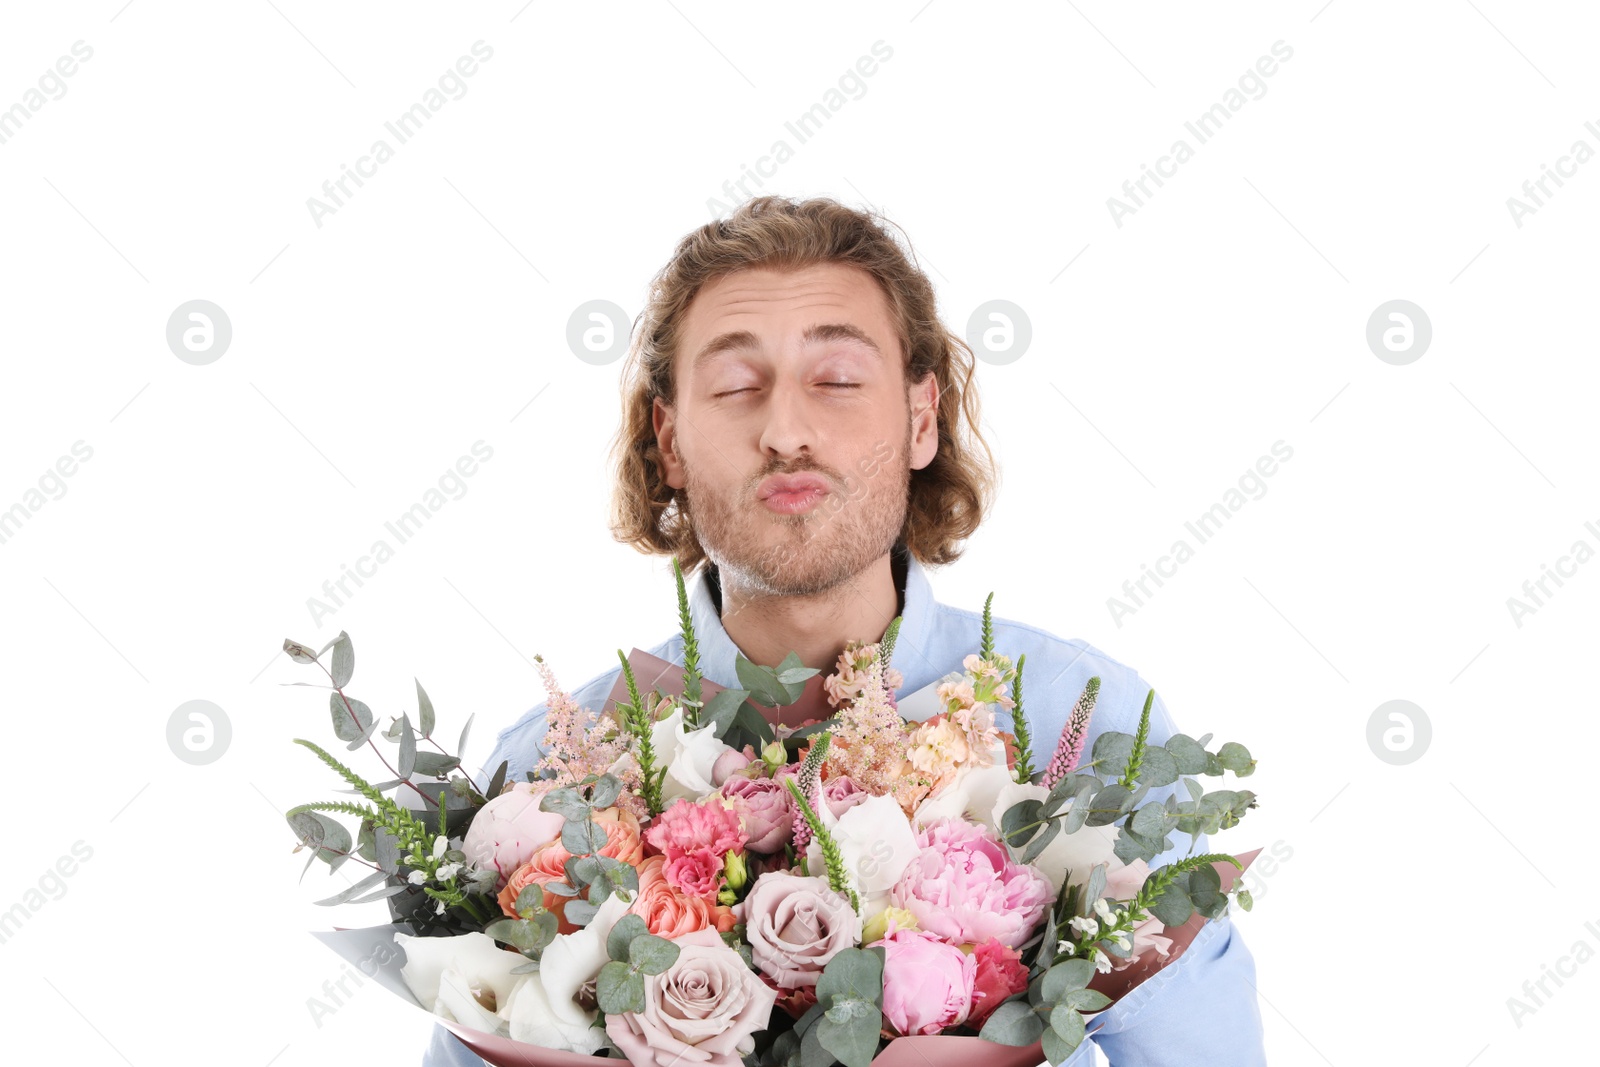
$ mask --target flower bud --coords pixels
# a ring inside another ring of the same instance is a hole
[[[749,882],[749,871],[743,852],[729,852],[724,857],[724,875],[728,889],[736,891],[743,888]],[[721,902],[731,905],[735,901],[729,900]]]

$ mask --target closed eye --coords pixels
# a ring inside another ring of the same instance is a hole
[[[845,382],[826,382],[820,384],[826,387],[848,389],[859,388],[861,383]],[[753,390],[754,387],[747,387],[713,394],[713,398],[720,398],[737,394]]]

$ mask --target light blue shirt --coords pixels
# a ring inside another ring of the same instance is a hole
[[[1208,923],[1180,959],[1088,1022],[1088,1033],[1114,1067],[1255,1067],[1265,1062],[1253,958],[1236,928],[1225,918]],[[1104,730],[1134,733],[1150,686],[1135,672],[1086,643],[994,615],[994,648],[1014,661],[1024,653],[1024,711],[1031,727],[1037,767],[1048,761],[1072,707],[1091,675],[1102,679],[1085,751]],[[905,680],[898,695],[913,693],[961,667],[964,657],[980,649],[982,613],[936,602],[923,565],[913,557],[895,553],[902,620],[892,659]],[[724,686],[736,686],[735,657],[739,651],[720,623],[720,588],[710,564],[687,582],[702,676]],[[500,733],[486,766],[490,770],[509,760],[507,781],[520,781],[538,759],[546,708],[542,703]],[[437,1028],[423,1067],[480,1067],[484,1062],[441,1026]],[[580,706],[600,711],[621,672],[620,663],[571,693]],[[1177,731],[1158,692],[1152,705],[1150,740],[1160,744]],[[666,660],[682,664],[682,635],[676,634],[647,651]],[[1174,848],[1151,864],[1153,868],[1189,852],[1189,835],[1174,832]],[[1088,1041],[1066,1062],[1083,1067],[1094,1061]],[[1161,799],[1169,789],[1151,791],[1150,799]],[[1203,837],[1195,851],[1208,848]]]

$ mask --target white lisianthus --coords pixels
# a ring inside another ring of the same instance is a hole
[[[631,903],[613,892],[586,926],[573,933],[559,936],[541,953],[540,968],[530,981],[518,986],[500,1013],[508,1022],[511,1039],[557,1050],[591,1054],[606,1044],[605,1030],[593,1026],[597,1012],[582,1008],[575,999],[583,985],[595,979],[608,958],[606,940],[613,926],[627,913]]]
[[[719,757],[732,749],[715,737],[713,724],[690,730],[685,727],[682,708],[677,706],[669,715],[652,725],[652,738],[656,768],[667,767],[662,786],[663,805],[680,798],[696,801],[703,798],[717,789],[713,779],[713,770]]]
[[[997,759],[988,766],[965,765],[952,781],[917,806],[914,823],[921,828],[938,818],[959,817],[999,834],[998,822],[994,814],[997,798],[1002,790],[1015,784],[1012,772],[1006,765],[1003,748]]]
[[[515,988],[529,976],[510,974],[512,969],[528,961],[518,953],[503,950],[487,935],[477,932],[445,937],[416,937],[396,932],[395,938],[407,955],[400,974],[421,1005],[441,1017],[486,1032],[504,1035],[508,1032],[496,1013],[511,997]]]
[[[867,924],[889,906],[889,892],[919,851],[916,834],[897,801],[886,795],[874,795],[848,809],[842,816],[834,817],[826,804],[822,804],[818,813],[840,850],[846,872],[860,899],[860,918]],[[826,863],[819,844],[813,836],[807,851],[808,870],[812,875],[826,876]]]
[[[1114,855],[1116,827],[1085,825],[1073,833],[1059,832],[1031,864],[1049,879],[1056,892],[1060,892],[1064,884],[1080,885],[1086,883],[1093,866],[1105,862],[1113,869],[1123,865]],[[997,792],[988,820],[990,826],[998,826],[1007,810],[1026,800],[1045,800],[1049,792],[1045,786],[1012,782]],[[1062,809],[1063,813],[1070,810],[1069,806]]]

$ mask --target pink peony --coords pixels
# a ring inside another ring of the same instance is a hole
[[[887,936],[867,947],[881,947],[885,949],[882,1008],[886,1025],[900,1036],[932,1035],[966,1021],[971,1007],[976,971],[975,958],[932,935],[920,931],[893,930]]]
[[[712,783],[720,787],[728,778],[753,762],[753,757],[746,751],[735,750],[730,748],[719,756],[713,764],[712,775]]]
[[[709,849],[718,860],[729,851],[737,851],[744,847],[748,836],[741,826],[740,814],[735,808],[722,802],[720,796],[701,801],[675,800],[655,819],[644,837],[653,853],[667,856],[670,860],[698,850]]]
[[[1020,952],[993,940],[978,944],[973,953],[976,968],[973,990],[973,1002],[967,1025],[976,1030],[981,1028],[986,1020],[1008,997],[1026,990],[1029,982],[1029,969],[1020,963]]]
[[[737,806],[744,818],[744,827],[748,835],[746,846],[750,851],[765,854],[780,853],[792,837],[796,806],[784,783],[782,774],[776,778],[751,778],[735,775],[727,780],[721,788],[721,795]]]
[[[539,810],[539,805],[543,792],[532,783],[514,783],[510,790],[489,800],[474,817],[465,835],[462,850],[468,863],[475,867],[498,871],[497,889],[541,847],[559,838],[564,822],[562,815]]]
[[[953,817],[932,820],[918,836],[919,853],[904,870],[890,894],[891,903],[916,915],[920,929],[956,944],[977,944],[994,938],[1010,948],[1024,943],[1055,897],[1049,880],[1032,866],[1011,862],[1003,846],[983,827]]]

